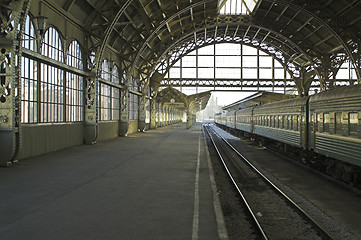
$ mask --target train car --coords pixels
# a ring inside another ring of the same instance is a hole
[[[236,122],[235,113],[237,111],[230,111],[226,113],[225,112],[226,119],[226,123],[224,125],[232,129],[235,129],[235,120]]]
[[[361,85],[342,87],[334,90],[326,91],[310,97],[309,104],[309,120],[310,124],[309,131],[309,149],[324,156],[340,160],[357,166],[361,166]]]
[[[260,136],[300,148],[307,149],[307,111],[307,104],[309,97],[302,97],[294,99],[281,101],[262,105],[255,107],[254,112],[254,134]]]
[[[235,128],[244,132],[251,133],[253,133],[253,111],[254,107],[251,107],[247,108],[236,111],[236,119]]]
[[[218,114],[215,114],[214,118],[214,122],[217,124],[221,124],[222,120],[222,114],[220,113],[216,113]]]

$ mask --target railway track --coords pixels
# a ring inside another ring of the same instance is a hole
[[[248,212],[248,219],[253,229],[250,236],[244,236],[244,239],[333,239],[330,234],[315,222],[308,214],[255,167],[225,139],[221,136],[208,124],[203,126],[208,135],[223,165],[226,172],[244,204],[245,209],[244,212]]]

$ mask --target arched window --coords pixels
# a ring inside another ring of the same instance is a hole
[[[118,88],[112,87],[111,105],[112,111],[112,120],[119,120],[120,98],[120,91]],[[119,84],[120,79],[119,78],[119,70],[118,68],[114,63],[111,76],[111,81],[116,84]]]
[[[28,15],[26,19],[25,25],[24,27],[23,38],[22,47],[33,51],[37,51],[37,45],[35,29],[33,24],[29,15]]]
[[[145,115],[146,113],[145,119],[145,123],[150,123],[150,117],[151,107],[151,103],[150,98],[146,98],[145,101]],[[150,93],[151,93],[150,87],[147,88],[147,94],[145,94],[149,97],[150,97]]]
[[[66,86],[65,90],[66,100],[66,121],[83,121],[83,77],[77,74],[67,72],[66,77]],[[79,43],[76,41],[72,41],[68,48],[67,53],[67,65],[82,70],[83,68],[82,52]]]
[[[37,62],[33,60],[23,56],[21,66],[21,123],[36,123],[38,120],[38,104],[37,100],[38,86],[38,67]],[[37,43],[35,39],[36,38],[35,29],[29,16],[27,16],[24,28],[23,36],[23,40],[22,47],[33,51],[37,51]]]
[[[138,104],[139,100],[138,99],[138,95],[135,94],[130,92],[129,95],[129,120],[138,120]],[[138,85],[136,79],[134,79],[134,78],[130,80],[129,85],[129,89],[137,92],[138,90]]]
[[[80,46],[78,42],[74,40],[70,44],[67,51],[67,65],[71,66],[78,69],[82,70],[83,68],[82,52]]]
[[[121,82],[119,83],[124,84],[126,83],[127,76],[126,71],[123,71],[122,74]]]
[[[64,121],[64,106],[64,71],[56,67],[49,65],[45,63],[41,63],[41,74],[40,105],[40,122],[60,122]],[[59,34],[56,29],[51,27],[45,32],[44,36],[41,49],[41,53],[45,56],[60,62],[63,62],[64,57],[61,40]]]
[[[100,91],[100,120],[106,121],[107,120],[119,120],[120,98],[120,92],[119,88],[112,86],[105,82],[111,82],[119,85],[120,78],[119,80],[119,70],[117,66],[112,62],[108,62],[107,60],[103,60],[101,67],[101,71],[100,75],[102,80],[99,85]]]
[[[104,83],[99,83],[100,101],[100,105],[99,103],[100,109],[100,120],[106,121],[107,120],[111,120],[111,86],[108,85]],[[108,60],[104,59],[101,65],[101,71],[100,76],[101,74],[101,79],[108,81],[110,81],[110,70]]]
[[[265,51],[244,44],[232,43],[220,43],[202,47],[190,52],[181,58],[170,68],[161,85],[177,85],[181,83],[191,87],[182,88],[182,91],[186,90],[188,95],[196,93],[196,87],[209,85],[213,85],[220,90],[231,87],[238,89],[248,89],[254,91],[259,91],[264,90],[268,91],[283,92],[295,89],[293,82],[290,75],[281,63],[283,59],[281,54],[271,47],[268,47]],[[265,52],[266,50],[270,52],[274,51],[275,55],[271,55]],[[289,66],[294,68],[294,64]],[[284,81],[288,81],[286,86]],[[205,91],[208,88],[204,87]]]
[[[46,56],[52,59],[56,60],[60,62],[63,62],[64,57],[63,55],[63,51],[62,44],[59,33],[58,32],[55,28],[51,27],[45,32],[42,43],[41,50],[42,55]]]

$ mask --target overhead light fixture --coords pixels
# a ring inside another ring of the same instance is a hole
[[[34,17],[33,20],[34,24],[37,28],[37,30],[40,36],[42,36],[43,35],[46,28],[46,26],[48,18],[44,16],[36,16],[38,17]]]

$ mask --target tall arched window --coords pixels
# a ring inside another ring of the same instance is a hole
[[[100,83],[99,85],[100,91],[99,89],[100,95],[100,105],[99,103],[100,109],[100,120],[106,121],[107,120],[111,120],[111,86],[108,85],[104,83]],[[100,75],[103,80],[110,81],[110,74],[111,76],[108,60],[104,59],[101,66],[101,71]]]
[[[139,100],[138,99],[138,95],[135,94],[130,92],[129,95],[129,120],[138,120],[138,104]],[[134,91],[138,91],[138,85],[136,79],[131,79],[129,83],[129,89]]]
[[[77,74],[67,72],[66,77],[66,92],[65,90],[66,98],[66,121],[83,121],[83,77]],[[79,43],[76,41],[72,41],[68,48],[67,53],[67,65],[82,70],[83,68],[82,52]]]
[[[101,72],[100,74],[102,81],[99,85],[100,91],[100,120],[106,121],[107,120],[119,120],[120,96],[120,92],[119,88],[112,86],[105,82],[114,83],[118,85],[120,80],[119,77],[119,70],[117,66],[112,62],[108,62],[107,60],[103,60],[101,67]]]
[[[40,122],[60,122],[64,121],[64,86],[64,71],[56,67],[43,63],[41,65],[41,78],[40,111]],[[45,32],[44,36],[41,49],[41,53],[45,56],[60,62],[63,62],[64,57],[63,54],[62,43],[58,31],[51,27]]]
[[[120,91],[118,88],[112,87],[111,106],[112,104],[112,120],[119,120],[120,98]],[[116,84],[120,84],[119,74],[119,70],[117,66],[115,65],[113,65],[112,73],[111,77],[111,81]]]
[[[145,99],[145,114],[146,112],[145,121],[146,123],[150,123],[150,117],[151,107],[150,94],[151,90],[149,86],[147,89],[147,97],[149,97]]]
[[[38,104],[37,100],[38,92],[38,68],[37,62],[33,60],[23,56],[22,58],[21,79],[21,123],[36,123],[38,120]],[[37,43],[35,39],[36,38],[35,29],[29,16],[27,16],[26,21],[24,28],[23,39],[22,47],[33,51],[37,51]]]
[[[37,51],[37,47],[36,34],[34,26],[29,15],[28,15],[26,19],[25,25],[24,27],[23,38],[22,47],[33,51]]]

